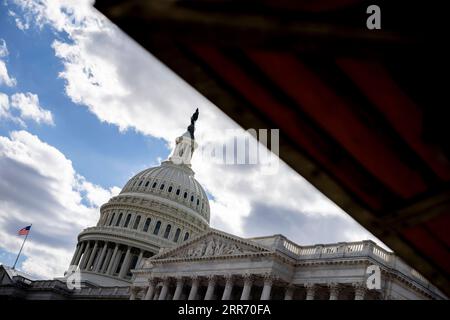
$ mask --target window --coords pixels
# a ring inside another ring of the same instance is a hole
[[[110,221],[109,224],[111,226],[113,222],[115,215],[115,213],[113,213]]]
[[[127,228],[129,224],[131,218],[131,214],[128,214],[125,221],[124,226],[124,228]]]
[[[142,216],[138,215],[135,220],[133,227],[133,229],[137,229],[140,221],[141,217]]]
[[[164,235],[164,239],[165,238],[167,239],[169,236],[171,229],[171,225],[169,225],[171,224],[167,225]]]
[[[177,189],[176,194],[177,195],[181,194],[180,193],[180,189]]]
[[[169,194],[172,190],[172,186],[169,186],[168,190]]]
[[[147,218],[145,223],[144,226],[143,231],[146,232],[148,231],[149,226],[151,222],[151,219],[149,218]]]
[[[181,230],[180,228],[177,228],[174,238],[174,240],[172,241],[176,242],[178,241]]]
[[[145,187],[149,187],[148,186],[150,182],[148,180],[145,184]]]
[[[161,190],[165,189],[164,188],[164,184],[161,184],[160,189]]]
[[[184,193],[184,198],[187,198],[187,192]]]
[[[188,240],[189,236],[189,234],[187,231],[184,236],[184,241]]]
[[[199,199],[197,199],[197,206],[199,206]]]
[[[124,214],[120,213],[115,225],[115,226],[119,226],[120,223],[123,215]]]
[[[156,224],[155,228],[153,233],[156,235],[158,235],[161,225],[161,221],[158,221]]]
[[[157,184],[155,181],[152,186],[152,188],[155,188]]]
[[[192,196],[191,194],[191,202],[193,202],[194,198],[193,194]]]
[[[138,185],[139,186],[141,186],[143,182],[143,180],[141,180]]]

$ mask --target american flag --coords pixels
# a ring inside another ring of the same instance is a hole
[[[31,225],[30,225],[28,226],[27,226],[19,230],[18,233],[20,235],[28,235],[29,231],[30,231]]]

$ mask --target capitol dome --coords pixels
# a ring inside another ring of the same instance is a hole
[[[199,182],[195,179],[193,170],[187,164],[177,164],[169,160],[163,162],[160,166],[149,168],[140,172],[128,181],[120,193],[121,195],[137,193],[144,194],[161,201],[165,201],[176,202],[177,205],[186,210],[193,211],[201,217],[208,223],[210,219],[209,202],[206,194]]]
[[[190,162],[194,151],[197,147],[194,137],[195,124],[198,114],[198,109],[191,118],[191,124],[183,135],[176,139],[176,145],[171,156],[159,166],[146,169],[137,174],[127,182],[119,195],[113,197],[100,207],[100,217],[96,226],[85,229],[79,234],[77,247],[71,263],[71,268],[80,268],[82,277],[90,282],[113,286],[128,286],[132,276],[131,270],[140,266],[141,262],[165,249],[176,246],[204,232],[209,230],[210,210],[208,199],[204,190],[195,178]]]

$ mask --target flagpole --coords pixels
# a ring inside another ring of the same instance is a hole
[[[27,239],[30,232],[31,232],[31,228],[32,224],[30,224],[30,228],[29,231],[26,235],[20,249],[13,266],[12,269],[14,270],[19,258],[25,243]]]

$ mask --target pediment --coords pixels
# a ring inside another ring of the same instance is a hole
[[[164,259],[179,258],[184,259],[207,258],[211,258],[223,256],[234,256],[270,252],[270,250],[260,245],[248,240],[244,239],[222,232],[214,230],[210,230],[204,234],[197,237],[188,242],[154,257],[156,259]]]

